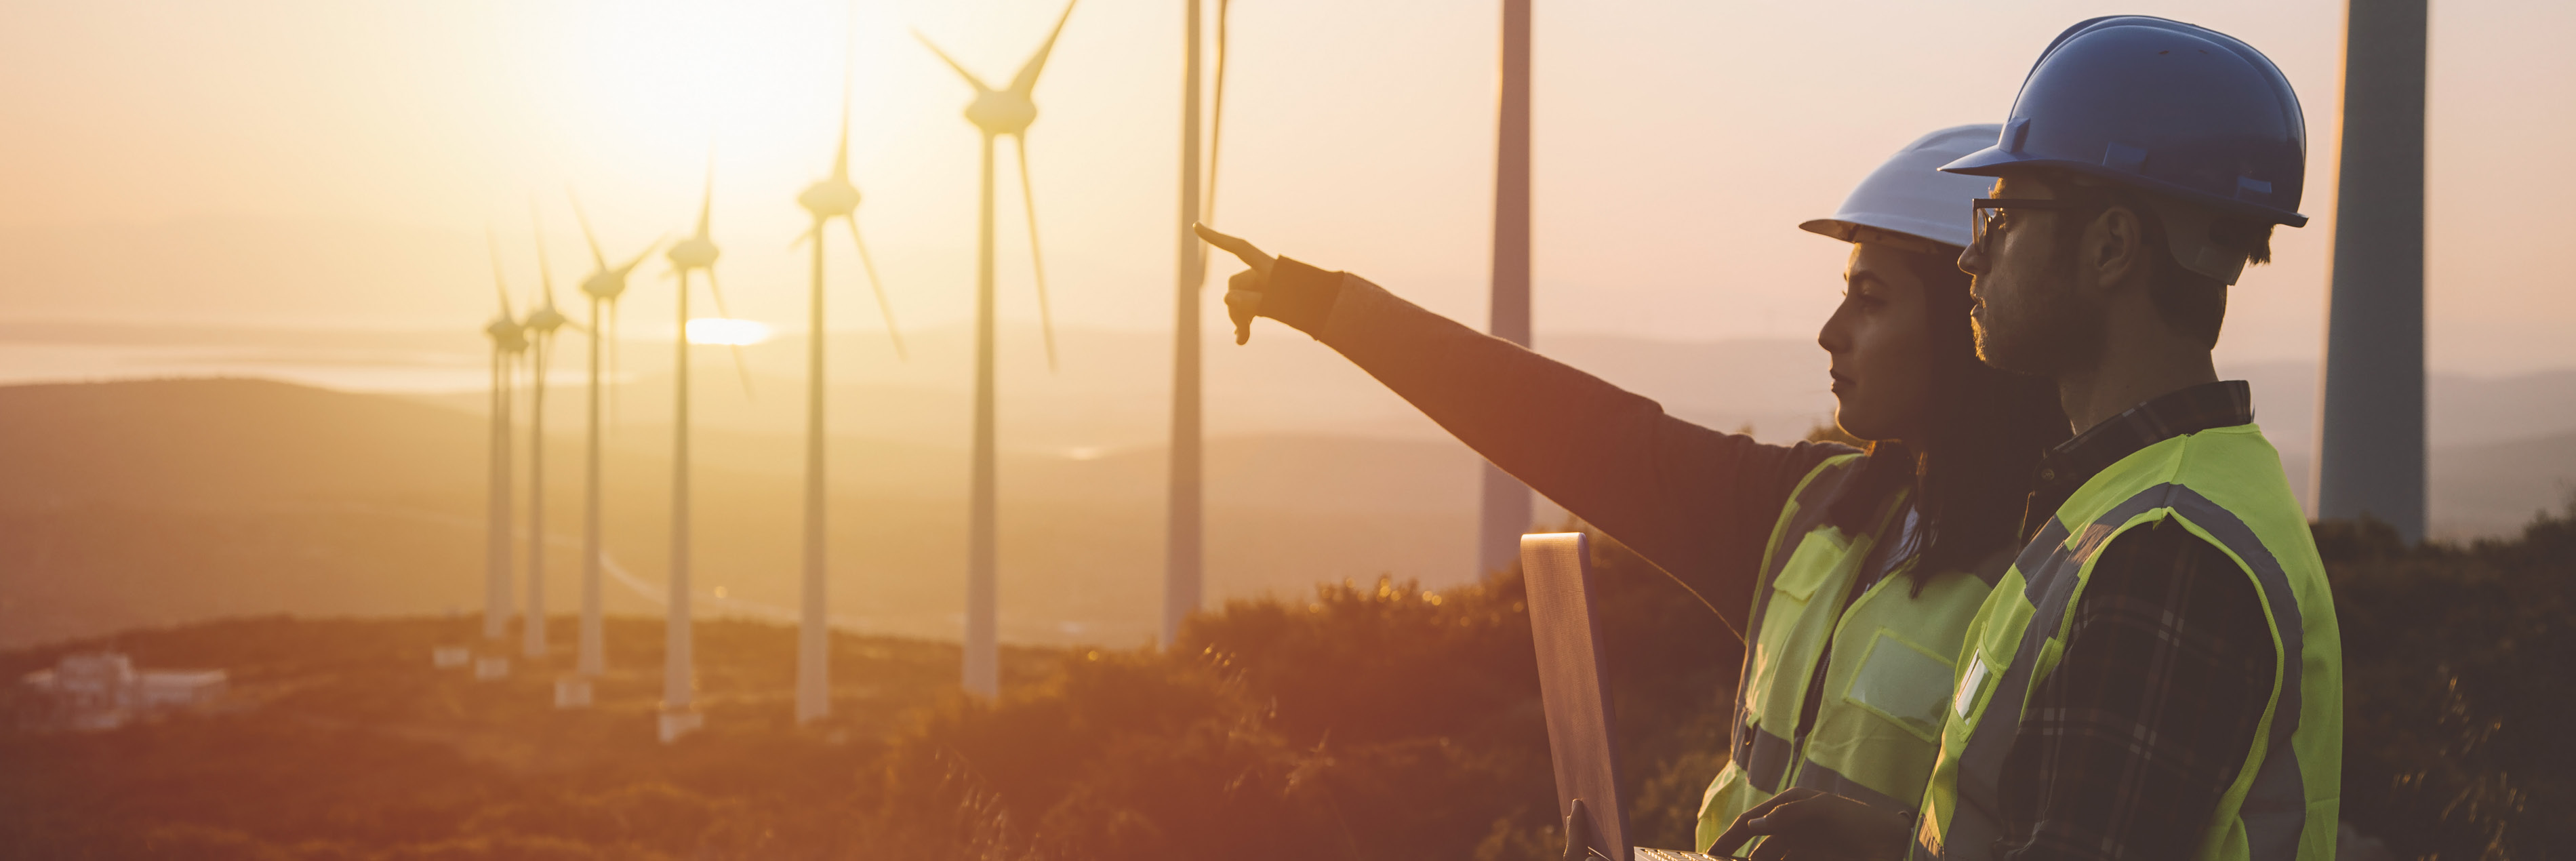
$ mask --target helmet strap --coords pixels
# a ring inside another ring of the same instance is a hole
[[[2163,222],[2165,237],[2174,259],[2184,269],[2227,285],[2235,285],[2248,261],[2244,250],[2223,245],[2213,238],[2213,228],[2220,215],[2209,208],[2174,200],[2158,195],[2137,195],[2145,200]]]
[[[2067,177],[2087,195],[2109,195],[2108,202],[2133,206],[2142,202],[2151,212],[2138,213],[2142,218],[2152,216],[2158,220],[2168,250],[2175,263],[2187,271],[2232,286],[2238,281],[2247,262],[2247,253],[2216,241],[2213,229],[2221,215],[2210,208],[2173,199],[2167,196],[2129,189],[2082,175]]]

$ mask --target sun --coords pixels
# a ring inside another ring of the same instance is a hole
[[[754,320],[722,318],[696,318],[688,321],[685,330],[688,341],[693,344],[706,345],[751,345],[765,342],[773,335],[772,326]]]

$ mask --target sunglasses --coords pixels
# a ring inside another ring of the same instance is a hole
[[[2078,212],[2100,209],[2108,205],[2106,201],[2086,200],[2020,198],[1980,198],[1972,200],[1972,232],[1970,248],[1981,254],[1987,251],[1986,243],[1989,237],[2008,226],[2001,219],[2007,209]]]

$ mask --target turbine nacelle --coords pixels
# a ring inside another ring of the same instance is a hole
[[[1037,116],[1038,110],[1032,98],[1008,91],[981,90],[964,112],[964,116],[987,136],[1007,136],[1024,134]]]
[[[658,237],[623,265],[612,265],[604,255],[578,198],[574,196],[573,205],[586,242],[594,260],[594,271],[585,278],[580,288],[583,293],[601,301],[614,302],[625,292],[628,275],[657,249],[668,236]],[[702,228],[705,220],[702,214]]]
[[[720,251],[708,236],[702,234],[690,237],[674,244],[666,252],[666,257],[675,268],[684,270],[710,268],[720,256]]]
[[[585,277],[581,287],[582,292],[604,301],[614,302],[625,292],[630,274],[666,240],[667,236],[655,240],[626,263],[612,267],[604,266]]]
[[[861,192],[844,177],[837,176],[815,182],[797,196],[797,203],[819,220],[852,216],[861,201]]]
[[[615,301],[625,292],[628,269],[608,269],[597,271],[586,277],[582,284],[581,289],[585,294],[603,301]]]
[[[1034,87],[1075,4],[1068,2],[1056,25],[1036,52],[1026,61],[1006,87],[997,88],[987,84],[923,35],[916,32],[916,37],[976,90],[977,94],[963,115],[988,136],[1021,136],[1037,117],[1038,111],[1033,99]]]
[[[505,314],[496,318],[483,329],[498,351],[508,354],[513,354],[523,351],[527,345],[524,327],[518,322]]]
[[[523,329],[540,337],[548,336],[569,323],[569,319],[559,312],[552,302],[548,301],[533,311],[522,324]]]

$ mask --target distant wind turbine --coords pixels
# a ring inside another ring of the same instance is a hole
[[[499,315],[483,328],[492,345],[489,451],[486,604],[484,634],[487,639],[503,640],[511,608],[511,557],[514,547],[511,511],[514,489],[511,449],[514,358],[528,346],[523,329],[511,310],[495,237],[486,234],[493,258],[496,293],[500,304]]]
[[[546,381],[555,333],[570,321],[558,311],[552,292],[551,273],[541,234],[536,243],[541,285],[540,301],[521,324],[527,335],[532,383],[529,464],[531,483],[528,518],[531,540],[528,554],[526,586],[526,609],[523,619],[523,653],[531,659],[544,657],[548,649],[544,598],[545,516],[544,490],[545,416]]]
[[[923,36],[921,41],[977,90],[964,115],[982,132],[977,301],[977,346],[970,502],[968,595],[962,685],[967,692],[990,696],[998,694],[997,595],[997,534],[994,393],[994,150],[996,137],[1009,136],[1015,140],[1027,212],[1043,333],[1050,371],[1055,367],[1055,351],[1026,154],[1026,131],[1039,113],[1033,99],[1033,88],[1075,4],[1069,2],[1052,32],[1005,89],[992,88]]]
[[[1204,580],[1202,398],[1200,326],[1200,294],[1205,278],[1204,247],[1192,227],[1204,218],[1213,220],[1224,101],[1227,29],[1230,0],[1219,0],[1217,18],[1217,56],[1215,88],[1215,121],[1207,154],[1205,214],[1200,193],[1200,0],[1186,0],[1180,195],[1178,287],[1176,301],[1175,379],[1170,450],[1166,590],[1161,641],[1167,648],[1176,642],[1182,620],[1201,605]]]
[[[808,409],[802,567],[802,613],[798,647],[796,719],[801,725],[829,714],[829,630],[827,617],[825,427],[825,234],[831,219],[845,220],[875,296],[899,360],[906,354],[884,289],[854,217],[862,196],[849,177],[849,77],[845,59],[843,116],[831,175],[812,184],[798,195],[797,202],[813,216],[813,225],[803,240],[811,243],[812,271],[809,323]]]
[[[1525,347],[1532,343],[1531,280],[1531,0],[1503,0],[1500,84],[1489,329],[1492,335]],[[1490,573],[1513,564],[1518,558],[1519,536],[1530,528],[1532,513],[1532,492],[1518,480],[1489,462],[1484,465],[1480,500],[1478,574]]]
[[[691,600],[692,536],[689,393],[691,344],[688,335],[690,274],[703,270],[721,313],[724,305],[713,267],[720,254],[710,235],[713,168],[711,159],[696,233],[669,247],[666,256],[678,281],[676,295],[675,396],[670,574],[666,609],[665,688],[660,721],[662,739],[666,742],[699,727],[704,717],[694,707],[693,645]],[[745,386],[749,390],[748,370],[741,366],[739,344],[733,349]]]
[[[623,265],[613,266],[606,260],[576,196],[571,199],[596,267],[582,282],[581,291],[589,298],[588,393],[586,406],[585,517],[583,547],[582,618],[580,623],[577,674],[595,678],[605,673],[601,586],[602,530],[602,438],[601,405],[603,390],[601,351],[604,341],[614,351],[615,305],[626,289],[628,275],[653,251],[650,245]],[[602,318],[603,304],[607,307],[608,317]]]

